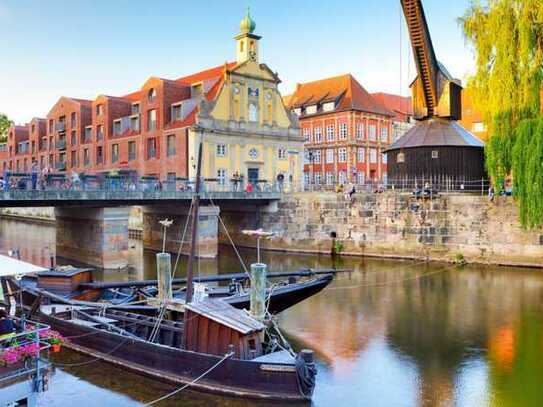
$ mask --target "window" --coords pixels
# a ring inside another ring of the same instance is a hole
[[[342,170],[340,171],[339,172],[339,183],[341,184],[345,184],[347,181],[346,171]]]
[[[226,185],[227,178],[226,171],[225,169],[219,169],[218,168],[217,173],[218,184],[222,186]]]
[[[328,112],[334,110],[335,107],[335,103],[333,102],[327,102],[322,105],[322,108],[324,112]]]
[[[359,141],[360,140],[364,138],[364,124],[360,122],[356,124],[356,137]]]
[[[365,161],[365,148],[363,147],[359,147],[357,150],[357,162],[360,163],[364,163]]]
[[[304,185],[309,185],[311,180],[310,174],[311,175],[309,172],[304,172]]]
[[[113,123],[113,131],[114,135],[120,135],[122,131],[122,124],[121,120],[115,120]]]
[[[152,109],[147,112],[147,127],[148,131],[151,131],[156,129],[157,128],[156,117],[156,109]]]
[[[156,90],[153,88],[151,88],[148,92],[148,101],[149,103],[153,103],[155,101],[156,97]]]
[[[172,105],[171,118],[171,120],[172,122],[183,119],[182,118],[182,105],[180,104],[175,104],[177,105]]]
[[[310,141],[310,136],[311,136],[310,132],[310,128],[306,127],[307,128],[303,128],[303,135],[304,139],[306,142]]]
[[[97,106],[96,104],[96,116],[99,116],[103,115],[103,106],[102,104],[98,104]]]
[[[346,162],[347,157],[347,153],[346,148],[339,148],[338,151],[338,162],[342,163]]]
[[[431,154],[432,159],[438,159],[439,157],[439,151],[437,150],[433,150]]]
[[[35,133],[35,124],[32,124],[32,128],[31,132],[34,133]]]
[[[377,150],[374,148],[370,148],[369,152],[370,156],[370,163],[375,164],[373,163],[377,163]]]
[[[87,167],[90,165],[90,153],[88,148],[85,148],[83,151],[83,158],[84,166]]]
[[[99,165],[103,164],[103,148],[102,146],[98,146],[96,150],[96,164]]]
[[[134,115],[139,114],[140,112],[140,104],[138,103],[133,103],[131,107],[131,114]]]
[[[388,142],[388,127],[384,126],[382,126],[381,129],[381,142]]]
[[[362,171],[361,171],[357,173],[357,181],[359,185],[364,185],[365,183],[365,173]]]
[[[326,163],[334,163],[334,150],[332,149],[327,149],[326,152]]]
[[[376,141],[376,126],[375,124],[371,124],[368,126],[369,140],[372,141]]]
[[[347,138],[348,131],[347,128],[347,124],[345,123],[341,123],[339,126],[339,139],[341,139],[343,140]]]
[[[111,162],[113,163],[117,163],[119,160],[119,145],[117,144],[113,144],[111,150]]]
[[[75,112],[72,112],[71,115],[70,123],[72,128],[76,127],[77,123],[77,117]]]
[[[140,130],[140,118],[139,116],[135,116],[130,118],[130,130],[134,132],[139,132]]]
[[[147,140],[147,159],[155,158],[156,156],[156,140],[155,138],[151,138]]]
[[[387,153],[383,153],[382,156],[382,164],[387,164],[388,160],[388,158]]]
[[[308,115],[317,113],[317,105],[311,105],[306,107],[306,114],[308,114]]]
[[[320,185],[322,182],[322,174],[320,173],[315,173],[314,178],[315,176],[315,184]]]
[[[398,153],[397,156],[397,160],[396,158],[397,163],[404,163],[405,161],[405,157],[404,153]]]
[[[128,160],[131,161],[135,160],[136,158],[136,145],[135,141],[129,141],[128,144]]]
[[[75,146],[77,143],[77,137],[76,130],[72,130],[71,133],[71,146]]]
[[[216,147],[216,156],[220,157],[224,157],[226,154],[226,145],[224,144],[218,144]]]
[[[333,185],[334,181],[334,174],[330,172],[327,172],[326,175],[326,184],[330,186],[331,185]]]
[[[326,128],[326,140],[329,141],[334,141],[335,137],[335,132],[334,125],[328,125]]]
[[[51,119],[49,121],[49,134],[52,134],[54,131],[54,121],[55,120]]]
[[[321,127],[315,127],[314,131],[315,137],[315,142],[318,143],[322,142],[322,134]]]
[[[474,122],[472,125],[472,132],[483,132],[487,129],[486,128],[484,124],[485,123],[478,122]]]
[[[387,172],[383,172],[382,177],[382,181],[384,185],[388,184],[388,176]]]
[[[89,127],[85,127],[84,136],[83,142],[86,143],[90,141],[91,139],[92,130],[92,126],[87,126]]]
[[[296,108],[294,109],[293,110],[294,114],[297,116],[301,116],[302,110],[301,108]]]
[[[70,156],[71,167],[77,167],[77,152],[78,151],[75,150],[71,151],[71,158]]]
[[[248,107],[249,113],[249,121],[253,122],[257,122],[258,120],[258,109],[255,103],[249,103],[249,109]]]
[[[313,162],[316,164],[320,164],[321,162],[321,150],[315,150],[313,153]]]
[[[278,151],[278,159],[283,160],[285,160],[287,157],[287,152],[285,148],[279,148]]]
[[[167,156],[170,157],[175,156],[176,154],[176,144],[175,135],[168,135],[167,138]]]

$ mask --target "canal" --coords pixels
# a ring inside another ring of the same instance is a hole
[[[339,275],[325,291],[283,313],[280,318],[281,326],[296,348],[307,347],[315,350],[318,366],[318,377],[313,405],[321,406],[542,406],[543,400],[543,270],[536,270],[472,266],[459,269],[449,265],[348,258],[337,260],[335,264],[327,256],[286,255],[282,253],[265,253],[263,257],[273,271],[290,270],[302,267],[336,267],[354,268],[354,273]],[[52,379],[50,390],[40,398],[40,406],[139,406],[173,390],[171,386],[130,373],[102,362],[95,362],[80,366],[58,369]],[[19,248],[23,259],[38,264],[49,265],[49,255],[54,255],[55,227],[0,220],[0,251]],[[139,241],[130,240],[130,269],[125,272],[101,273],[98,278],[105,280],[154,278],[154,253],[143,250]],[[185,391],[158,406],[262,406],[253,402],[221,398]],[[217,260],[199,262],[197,269],[202,275],[240,271],[239,263],[231,249],[223,247]],[[56,360],[65,364],[87,362],[90,357],[64,350]],[[249,262],[255,259],[254,251],[242,249],[242,256]],[[178,275],[185,273],[183,259]]]

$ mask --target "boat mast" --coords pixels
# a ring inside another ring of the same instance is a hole
[[[192,226],[191,245],[189,259],[187,269],[186,303],[191,303],[193,296],[193,272],[194,260],[196,252],[198,229],[199,208],[200,198],[201,176],[202,146],[202,142],[200,141],[198,149],[197,169],[196,174],[195,193],[192,199]]]

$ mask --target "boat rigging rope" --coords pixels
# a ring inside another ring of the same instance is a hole
[[[219,213],[217,216],[222,226],[225,231],[226,235],[236,254],[245,272],[249,277],[251,280],[251,276],[236,246],[231,237],[225,224],[220,215]],[[210,202],[212,206],[218,209],[219,209],[214,203],[212,198],[210,198]]]
[[[171,273],[171,278],[173,279],[176,270],[180,259],[182,248],[184,244],[186,234],[190,220],[192,212],[193,205],[193,201],[191,199],[191,202],[182,235],[177,254],[175,263]]]
[[[457,264],[453,264],[453,265],[424,274],[421,274],[403,279],[396,280],[389,282],[378,283],[362,284],[352,285],[348,286],[330,287],[327,288],[326,291],[333,290],[338,290],[359,288],[366,287],[382,287],[395,285],[403,282],[416,280],[443,273],[458,266]]]
[[[231,352],[224,355],[224,357],[211,367],[199,376],[192,381],[169,393],[159,398],[145,404],[145,406],[151,406],[174,395],[178,393],[199,381],[229,358],[235,354]]]

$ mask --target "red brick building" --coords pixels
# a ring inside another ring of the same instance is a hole
[[[372,97],[395,115],[392,122],[392,142],[395,142],[399,138],[410,128],[414,125],[412,102],[411,97],[407,97],[391,94],[379,92],[380,93],[372,93]]]
[[[381,154],[392,141],[392,122],[395,114],[388,110],[365,90],[362,86],[351,74],[296,85],[295,93],[285,98],[286,105],[298,116],[303,135],[306,139],[304,174],[305,183],[324,184],[330,186],[350,182],[358,184],[374,183],[386,181],[386,155]]]
[[[201,99],[213,100],[224,80],[226,72],[237,64],[229,63],[174,80],[150,77],[139,90],[120,97],[101,95],[94,100],[85,100],[62,96],[51,109],[44,119],[36,118],[24,126],[13,126],[9,129],[7,143],[0,150],[0,160],[5,171],[30,173],[33,160],[38,163],[39,168],[49,167],[53,172],[72,172],[94,174],[124,169],[134,171],[141,175],[153,175],[163,179],[188,176],[188,148],[187,143],[188,131],[195,121]]]

